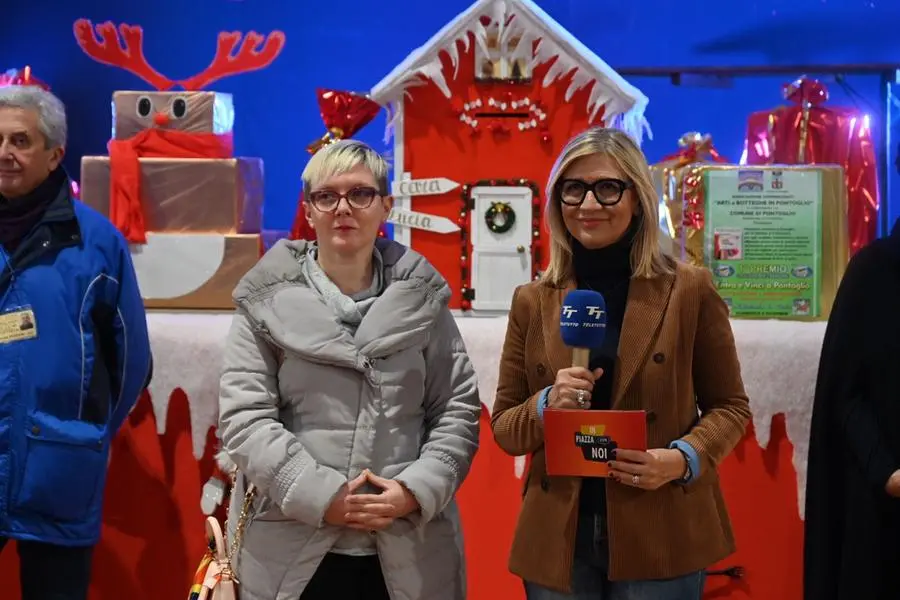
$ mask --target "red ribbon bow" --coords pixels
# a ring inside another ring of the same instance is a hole
[[[791,82],[783,85],[782,91],[784,99],[801,106],[814,107],[820,106],[828,100],[829,96],[827,87],[821,81],[803,76]]]
[[[676,152],[663,157],[662,162],[675,161],[682,165],[692,164],[696,162],[709,161],[724,163],[730,162],[716,150],[709,134],[703,135],[697,132],[690,132],[684,134],[679,140],[679,145],[680,149]]]
[[[372,100],[368,96],[351,92],[326,89],[316,89],[321,117],[327,129],[326,134],[306,147],[311,155],[323,147],[338,140],[350,138],[374,119],[381,110],[381,106]],[[315,232],[306,219],[303,208],[303,195],[301,190],[290,236],[291,239],[317,240]],[[383,225],[379,235],[385,237],[385,231]]]
[[[322,147],[340,139],[348,139],[374,119],[381,110],[381,106],[372,100],[368,96],[351,92],[326,89],[316,89],[321,117],[327,129],[326,135],[310,144],[307,149],[311,155]]]

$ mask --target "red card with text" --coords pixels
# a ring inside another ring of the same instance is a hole
[[[612,459],[612,450],[619,448],[637,450],[647,450],[647,440],[646,411],[565,410],[546,408],[543,415],[545,453],[547,473],[552,476],[607,477],[609,471],[607,462]]]

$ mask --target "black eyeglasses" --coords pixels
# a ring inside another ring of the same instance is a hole
[[[571,206],[581,206],[585,200],[588,191],[592,192],[597,202],[604,206],[613,206],[620,202],[626,189],[633,188],[633,183],[614,178],[602,178],[590,183],[580,179],[564,179],[558,182],[557,191],[562,203]]]
[[[350,207],[356,209],[365,209],[371,206],[376,197],[380,196],[378,190],[369,187],[353,188],[344,194],[330,190],[325,190],[313,192],[309,194],[309,201],[313,207],[322,212],[334,212],[340,204],[341,199],[346,198]]]

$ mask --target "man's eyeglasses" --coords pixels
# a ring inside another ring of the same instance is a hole
[[[322,212],[334,212],[337,208],[342,198],[346,198],[350,207],[356,209],[365,209],[372,205],[374,199],[380,195],[377,189],[367,187],[355,188],[343,194],[330,190],[325,190],[313,192],[309,194],[309,201],[313,207]]]
[[[581,206],[585,200],[588,191],[592,192],[597,202],[604,206],[613,206],[620,202],[626,189],[633,188],[633,183],[614,178],[603,178],[590,183],[580,179],[564,179],[558,182],[557,189],[561,202],[569,206]]]

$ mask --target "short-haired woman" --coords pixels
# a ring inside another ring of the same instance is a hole
[[[454,496],[469,470],[478,442],[480,403],[474,371],[448,305],[449,285],[420,254],[376,235],[391,210],[386,162],[371,148],[357,141],[340,141],[315,153],[303,173],[306,218],[316,232],[317,242],[280,242],[246,275],[233,293],[237,308],[227,343],[221,388],[219,433],[224,453],[239,469],[229,519],[229,533],[233,538],[246,486],[253,483],[258,491],[234,563],[242,600],[385,600],[392,598],[464,599],[463,551]]]
[[[512,301],[492,420],[494,438],[507,453],[533,457],[510,561],[510,570],[524,579],[528,600],[586,599],[700,600],[706,567],[734,552],[734,542],[715,468],[743,436],[749,413],[727,309],[706,270],[681,263],[665,255],[659,247],[656,196],[645,157],[629,136],[615,129],[592,128],[572,139],[563,150],[548,177],[546,216],[550,227],[550,261],[542,279],[518,288]],[[546,408],[644,410],[647,416],[649,451],[619,448],[610,463],[610,479],[547,476],[541,418]],[[577,288],[599,291],[605,297],[608,315],[607,333],[602,347],[591,349],[589,369],[571,367],[572,351],[563,344],[559,329],[560,305],[567,291]]]

